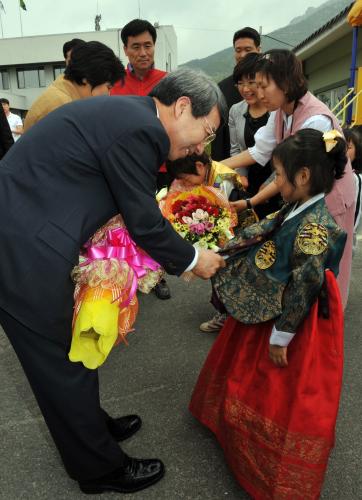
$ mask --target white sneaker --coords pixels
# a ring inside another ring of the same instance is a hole
[[[199,328],[202,332],[206,332],[207,333],[212,332],[216,332],[220,331],[224,324],[227,318],[227,314],[225,313],[221,313],[217,312],[213,318],[212,318],[208,321],[202,323]]]

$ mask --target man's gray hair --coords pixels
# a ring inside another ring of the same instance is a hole
[[[189,68],[181,68],[170,73],[157,84],[152,90],[149,95],[156,98],[163,104],[167,106],[171,105],[179,98],[183,96],[189,97],[192,109],[192,115],[196,118],[205,116],[209,114],[212,108],[216,105],[219,111],[221,119],[221,123],[227,123],[227,118],[228,114],[227,105],[224,97],[217,84],[211,78],[201,71],[196,71]]]

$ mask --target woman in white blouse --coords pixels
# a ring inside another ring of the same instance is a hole
[[[238,90],[243,100],[235,104],[230,108],[229,117],[230,147],[230,155],[234,156],[255,145],[255,135],[259,129],[267,124],[269,117],[269,113],[266,107],[259,98],[255,78],[255,67],[256,63],[259,58],[259,54],[254,53],[250,53],[243,58],[234,68],[233,79]],[[240,175],[248,176],[248,192],[251,197],[257,194],[260,188],[272,173],[270,160],[261,164],[255,163],[252,168],[240,168],[236,169]],[[272,201],[265,204],[259,204],[256,208],[257,215],[262,218],[278,209],[280,197],[276,196]]]
[[[255,70],[255,76],[260,100],[271,113],[267,124],[255,133],[255,145],[235,156],[223,161],[227,165],[232,168],[249,167],[256,163],[263,164],[270,160],[274,147],[286,138],[303,128],[311,128],[324,132],[334,129],[341,131],[338,121],[326,105],[308,92],[306,79],[303,74],[302,65],[293,52],[285,50],[271,50],[261,55],[256,63]],[[353,233],[355,206],[355,185],[351,165],[349,160],[345,168],[344,176],[336,182],[331,192],[326,197],[327,208],[339,226],[346,231],[348,237],[340,267],[340,272],[338,279],[344,306],[347,302],[351,266]],[[234,202],[234,206],[239,210],[252,207],[264,202],[278,192],[276,184],[272,182],[249,199]]]

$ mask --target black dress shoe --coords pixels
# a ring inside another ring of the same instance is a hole
[[[115,418],[110,418],[107,422],[107,426],[111,434],[116,441],[122,441],[130,437],[134,434],[141,428],[142,422],[141,418],[137,415],[128,415],[123,417]]]
[[[127,456],[125,465],[106,475],[94,480],[83,482],[79,482],[79,486],[82,492],[88,494],[98,494],[107,491],[114,491],[124,493],[132,493],[146,488],[157,482],[163,477],[165,470],[163,463],[157,459],[136,459]]]
[[[162,300],[170,299],[171,295],[170,290],[167,283],[163,278],[154,288],[154,291],[157,297]]]

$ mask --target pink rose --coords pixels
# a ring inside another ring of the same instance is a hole
[[[203,235],[205,232],[205,225],[202,223],[196,223],[198,224],[194,224],[190,225],[190,231],[191,231],[199,235]]]

